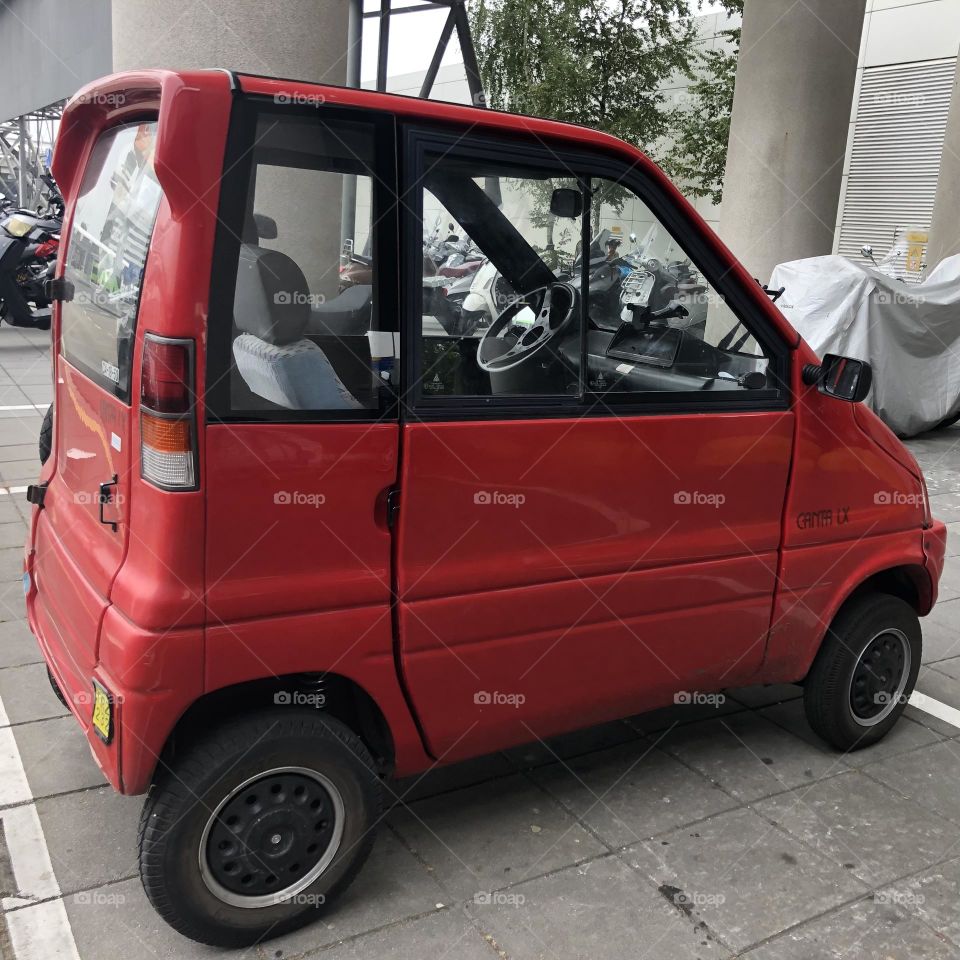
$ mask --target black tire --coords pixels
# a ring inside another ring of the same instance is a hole
[[[913,608],[900,598],[880,593],[865,593],[854,597],[842,607],[828,630],[804,685],[804,702],[807,719],[814,732],[836,748],[847,752],[863,748],[877,742],[885,736],[898,720],[915,685],[921,662],[922,641],[919,620]]]
[[[49,458],[52,450],[53,430],[53,404],[51,404],[44,417],[39,434],[38,449],[41,465],[45,464]]]
[[[198,942],[223,947],[246,946],[305,925],[353,880],[372,848],[381,806],[380,783],[370,754],[357,736],[342,723],[321,713],[284,707],[225,722],[161,768],[141,813],[139,838],[141,879],[148,898],[163,919],[182,934]],[[323,847],[318,860],[307,844],[310,829],[327,831],[336,839],[336,796],[340,797],[342,836]],[[240,902],[254,903],[241,887],[251,877],[251,889],[266,891],[273,870],[289,884],[259,895],[270,904],[243,907]],[[314,787],[299,801],[293,783]],[[306,862],[289,865],[283,858],[302,854]],[[319,867],[323,870],[306,886],[294,889]],[[236,834],[238,853],[222,854],[218,851],[230,847]],[[305,773],[325,781],[325,786],[308,779]],[[241,816],[225,816],[223,805]],[[239,826],[227,827],[227,820],[240,821]]]

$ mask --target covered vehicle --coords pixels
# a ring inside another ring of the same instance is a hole
[[[874,384],[866,402],[896,434],[906,438],[956,421],[960,415],[960,254],[943,260],[921,284],[908,284],[839,256],[809,258],[778,265],[771,276],[770,288],[786,288],[777,305],[820,357],[832,352],[869,360],[875,375]]]

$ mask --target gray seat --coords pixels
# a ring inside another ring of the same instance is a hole
[[[243,243],[240,250],[234,307],[234,322],[240,332],[233,342],[233,353],[238,371],[252,394],[290,410],[356,409],[363,406],[345,387],[321,348],[304,336],[311,314],[309,287],[301,270],[292,259],[279,251],[269,250],[255,244]]]

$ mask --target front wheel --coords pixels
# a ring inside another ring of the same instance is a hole
[[[228,722],[208,735],[164,769],[147,798],[140,821],[140,874],[146,894],[161,917],[186,937],[215,946],[238,948],[301,927],[352,881],[370,851],[380,810],[380,785],[371,756],[361,741],[342,723],[321,713],[282,709]]]
[[[865,593],[848,601],[831,624],[804,685],[804,703],[808,721],[817,735],[844,752],[859,749],[881,740],[896,723],[913,691],[921,664],[921,631],[918,617],[913,608],[900,598],[880,593]]]

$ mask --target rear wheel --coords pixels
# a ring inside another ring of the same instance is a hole
[[[851,752],[881,740],[897,722],[915,685],[921,662],[921,630],[916,612],[905,601],[891,595],[872,593],[853,598],[840,610],[828,631],[804,685],[804,702],[808,721],[816,733],[838,749]]]
[[[43,420],[40,431],[38,444],[39,456],[41,465],[45,464],[49,458],[52,450],[53,410],[53,405],[51,404],[46,413]]]
[[[323,906],[351,882],[371,850],[380,809],[380,786],[373,761],[362,742],[342,723],[321,713],[273,711],[229,722],[203,739],[162,773],[145,802],[140,825],[140,873],[147,896],[164,920],[187,937],[216,946],[238,947],[279,935],[309,922]]]

